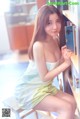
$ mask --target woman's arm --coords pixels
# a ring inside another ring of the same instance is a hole
[[[36,42],[33,46],[33,54],[36,65],[37,65],[40,77],[43,81],[47,81],[51,80],[55,77],[61,72],[63,71],[70,66],[70,61],[67,60],[65,61],[60,65],[56,68],[50,71],[48,71],[46,64],[46,58],[45,60],[44,49],[43,51],[44,47],[43,49],[43,44],[39,42]]]
[[[70,66],[70,63],[67,62],[65,61],[56,68],[50,71],[45,75],[44,80],[45,81],[47,81],[55,77],[60,73],[64,71],[64,70]]]

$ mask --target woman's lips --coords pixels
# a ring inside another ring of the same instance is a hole
[[[56,32],[50,32],[55,35],[59,34],[55,31]]]

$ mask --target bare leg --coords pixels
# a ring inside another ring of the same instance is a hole
[[[74,113],[75,112],[77,105],[74,97],[71,95],[67,93],[60,91],[61,92],[56,95],[56,96],[62,99],[67,101],[72,104],[73,108]]]
[[[74,117],[75,119],[75,112],[77,105],[75,99],[72,95],[69,94],[64,92],[63,94],[62,90],[60,93],[55,96],[57,96],[69,102],[69,104],[70,102],[73,108]],[[65,95],[64,96],[64,94],[65,94]]]
[[[50,95],[47,96],[33,109],[38,110],[46,111],[53,112],[57,112],[59,115],[58,119],[64,119],[62,118],[67,119],[73,119],[74,115],[74,111],[73,106],[69,101],[68,102],[66,98],[70,97],[64,93],[60,92],[58,94],[54,96]],[[63,99],[62,96],[66,97]]]

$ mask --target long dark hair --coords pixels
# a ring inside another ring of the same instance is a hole
[[[32,40],[30,44],[29,51],[28,49],[28,54],[30,59],[33,59],[33,44],[37,41],[46,40],[46,37],[47,35],[45,31],[45,28],[49,21],[49,16],[52,14],[56,13],[59,17],[61,21],[61,25],[62,23],[62,14],[60,12],[55,6],[51,5],[45,5],[40,8],[36,17],[34,31]]]

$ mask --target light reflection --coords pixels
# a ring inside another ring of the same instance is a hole
[[[10,0],[3,0],[1,1],[0,2],[0,15],[5,14],[3,13],[9,11],[10,7]]]

